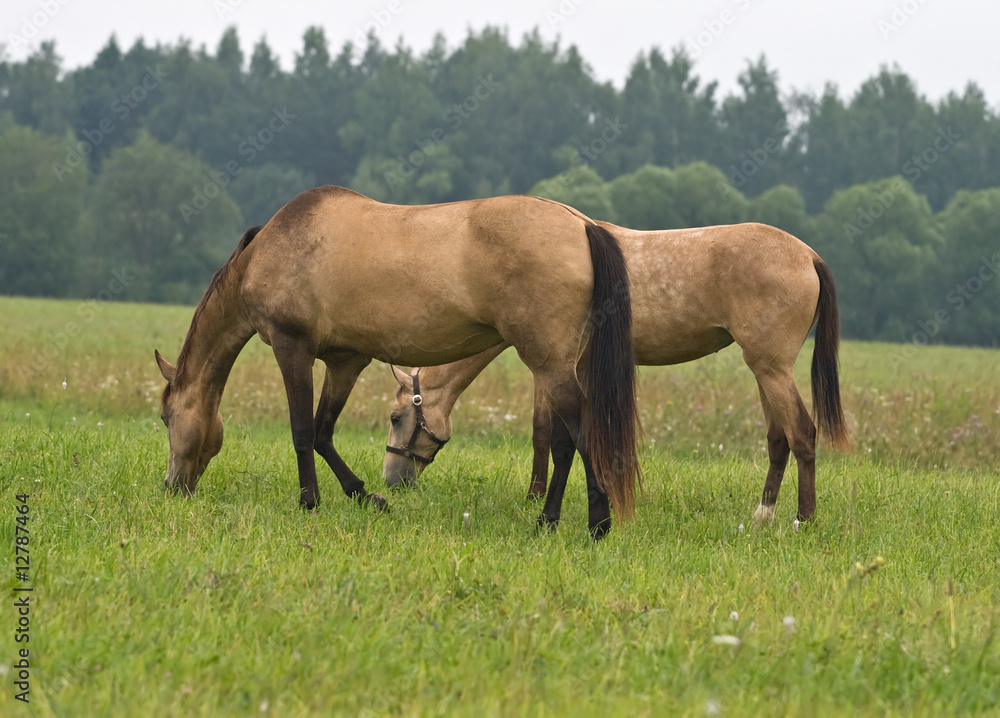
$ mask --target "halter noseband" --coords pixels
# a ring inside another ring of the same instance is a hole
[[[442,440],[431,431],[426,422],[422,408],[423,399],[419,392],[419,368],[412,378],[413,382],[413,396],[411,400],[416,412],[416,421],[414,429],[406,445],[402,448],[397,448],[390,445],[385,446],[387,452],[403,456],[408,459],[414,459],[426,465],[432,463],[438,451],[447,443],[448,439]],[[428,458],[414,453],[415,443],[422,429],[431,440],[437,444],[437,448]]]

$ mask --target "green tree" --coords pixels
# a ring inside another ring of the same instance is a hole
[[[926,157],[921,157],[928,169],[921,173],[919,186],[927,193],[933,207],[942,209],[960,189],[974,190],[1000,186],[1000,116],[992,111],[982,90],[970,82],[961,96],[952,91],[938,106],[936,112],[937,134],[927,142]],[[917,169],[923,169],[918,165],[910,164]],[[927,164],[928,159],[935,161]]]
[[[940,302],[948,317],[942,328],[941,339],[950,343],[1000,346],[1000,241],[1000,187],[986,190],[958,192],[939,217],[946,243],[945,262],[942,270],[947,275],[946,290]]]
[[[933,314],[936,296],[941,294],[942,280],[939,269],[944,243],[927,199],[916,193],[908,182],[898,177],[854,186],[835,193],[817,219],[817,237],[815,248],[831,267],[837,279],[842,323],[846,335],[854,338],[896,341],[907,339],[915,330],[917,322]]]
[[[771,188],[749,201],[745,216],[746,221],[759,222],[777,227],[786,231],[807,243],[812,243],[814,230],[813,222],[806,212],[805,202],[798,190],[790,185],[781,184]]]
[[[731,183],[746,194],[755,195],[780,182],[784,175],[785,155],[784,144],[789,132],[786,110],[780,98],[777,73],[768,68],[764,55],[755,63],[748,63],[747,69],[737,77],[743,95],[732,95],[725,99],[720,110],[726,154],[718,160]]]
[[[295,166],[321,184],[327,183],[347,185],[366,151],[366,135],[376,138],[385,129],[377,123],[369,124],[368,109],[358,105],[356,96],[368,67],[376,66],[383,51],[375,44],[369,47],[361,64],[355,64],[351,47],[348,43],[335,58],[331,58],[324,31],[318,27],[309,27],[304,34],[302,52],[296,56],[295,67],[288,80],[286,103],[289,111],[296,115],[296,120],[268,160]],[[395,109],[405,114],[405,105],[396,105]]]
[[[72,101],[66,84],[61,79],[61,58],[57,56],[54,41],[46,41],[23,63],[0,62],[0,111],[10,111],[16,123],[38,129],[48,134],[61,135],[70,124]]]
[[[558,43],[546,43],[536,31],[525,36],[519,46],[512,48],[504,31],[488,27],[479,34],[471,33],[456,51],[442,60],[433,54],[425,60],[434,97],[438,98],[439,110],[427,118],[422,137],[437,126],[444,130],[453,154],[462,161],[454,173],[455,192],[446,199],[458,199],[502,190],[522,193],[539,181],[586,161],[599,169],[611,155],[611,149],[625,136],[616,122],[616,93],[610,84],[598,85],[581,55],[573,45],[564,51]]]
[[[685,227],[700,227],[742,222],[746,212],[746,200],[742,193],[733,188],[721,170],[704,162],[695,162],[673,170],[677,186],[674,205]]]
[[[854,163],[853,183],[868,182],[902,174],[917,187],[921,187],[920,178],[907,173],[906,164],[933,144],[937,130],[932,107],[917,91],[911,78],[896,68],[892,70],[883,67],[878,75],[863,83],[850,104],[851,147]]]
[[[537,183],[527,194],[551,199],[572,206],[593,219],[615,222],[616,218],[613,206],[611,202],[608,187],[596,172],[586,165],[578,165],[557,176]]]
[[[851,132],[851,119],[847,108],[839,97],[835,85],[828,84],[819,100],[806,97],[801,98],[806,111],[806,119],[796,132],[794,144],[802,149],[793,161],[796,165],[794,172],[810,212],[818,212],[836,189],[846,188],[852,184],[855,174]]]
[[[315,181],[296,168],[272,163],[267,163],[260,165],[246,167],[233,179],[227,191],[239,206],[245,224],[252,226],[265,224],[280,208],[298,194],[315,186]]]
[[[75,272],[79,247],[77,231],[87,179],[87,169],[85,164],[73,172],[60,174],[53,169],[64,158],[64,149],[58,138],[46,136],[31,128],[16,126],[6,130],[0,137],[0,219],[0,293],[35,296],[65,296],[72,293],[75,285]]]
[[[135,301],[195,302],[200,297],[213,272],[226,260],[244,226],[239,210],[222,185],[228,184],[224,177],[190,154],[160,143],[147,134],[142,134],[133,145],[115,150],[103,164],[92,190],[86,214],[91,258],[86,269],[90,293],[106,285],[115,272],[130,279],[121,297]]]
[[[610,153],[618,160],[616,168],[618,172],[634,170],[647,163],[672,168],[695,161],[712,158],[722,138],[716,116],[717,107],[714,95],[717,85],[713,82],[702,88],[700,79],[693,73],[693,62],[683,49],[675,49],[668,61],[658,49],[654,48],[647,54],[640,54],[633,64],[622,93],[623,118],[628,130]]]
[[[677,182],[673,171],[667,168],[645,165],[632,173],[620,176],[609,183],[609,193],[617,220],[620,224],[635,229],[646,230],[678,228],[683,226],[683,222],[675,207],[675,200],[677,193]]]
[[[245,78],[241,72],[242,56],[235,30],[229,29],[220,41],[216,57],[209,56],[205,51],[193,52],[184,43],[175,48],[161,62],[167,76],[151,95],[157,95],[157,102],[144,126],[157,140],[198,155],[216,169],[224,168],[229,162],[240,161],[258,151],[250,146],[249,139],[255,137],[261,129],[267,127],[267,119],[273,108],[250,105]]]

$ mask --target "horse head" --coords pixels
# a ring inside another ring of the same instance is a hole
[[[399,386],[390,418],[390,426],[383,468],[383,476],[390,487],[404,483],[412,488],[425,467],[433,461],[437,453],[451,436],[451,425],[449,408],[441,400],[441,391],[427,395],[421,394],[418,368],[411,376],[392,365],[393,374]]]
[[[161,401],[160,416],[168,432],[170,452],[165,485],[167,489],[193,496],[199,479],[204,472],[210,460],[219,453],[223,442],[223,422],[217,407],[211,406],[208,398],[198,391],[189,383],[177,381],[177,369],[166,361],[157,351],[155,357],[162,376],[167,382]]]

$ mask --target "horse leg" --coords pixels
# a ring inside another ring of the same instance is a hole
[[[532,476],[528,494],[528,500],[541,498],[546,492],[548,470],[553,428],[552,412],[536,382],[535,389],[533,415],[533,457]]]
[[[598,484],[589,456],[585,434],[582,430],[582,410],[585,400],[584,394],[577,378],[575,366],[570,365],[568,371],[551,370],[535,377],[536,383],[540,382],[552,408],[565,427],[583,462],[587,484],[589,517],[588,526],[594,541],[600,540],[611,528],[610,506],[608,496]],[[546,510],[539,519],[540,524],[550,523],[548,510],[556,509],[556,519],[561,505],[562,490],[557,486],[555,492],[551,486],[546,503]],[[553,484],[557,481],[554,475]]]
[[[815,476],[816,429],[794,382],[791,369],[780,370],[772,367],[765,368],[753,367],[763,394],[771,411],[782,429],[791,452],[795,455],[798,466],[798,519],[805,520],[811,517],[816,508]],[[762,519],[773,517],[777,486],[774,487],[774,497],[768,496],[768,484],[759,510]],[[776,439],[775,448],[781,450],[782,442]],[[769,510],[765,502],[770,498],[771,504]],[[772,431],[769,425],[769,446]],[[771,468],[767,478],[771,479]]]
[[[295,336],[277,335],[272,338],[272,348],[282,375],[289,407],[289,414],[293,443],[297,459],[300,488],[300,505],[309,510],[319,505],[319,494],[313,450],[315,438],[315,431],[313,419],[313,386],[312,369],[314,361],[314,353],[307,339]]]
[[[345,494],[363,505],[370,502],[380,508],[385,508],[387,503],[383,496],[368,493],[362,480],[348,467],[334,447],[333,440],[334,429],[339,416],[362,370],[370,364],[372,358],[359,355],[355,355],[345,359],[327,359],[325,377],[321,396],[315,417],[315,449],[325,460],[338,479]]]
[[[790,452],[789,444],[783,428],[769,404],[762,386],[758,385],[760,398],[767,429],[767,448],[769,460],[769,466],[760,503],[754,515],[755,522],[759,525],[773,521],[776,501],[778,496]]]
[[[559,523],[564,493],[575,451],[573,439],[564,422],[556,416],[552,421],[551,440],[551,447],[553,463],[553,472],[542,514],[538,521],[540,527],[546,525],[554,529]]]

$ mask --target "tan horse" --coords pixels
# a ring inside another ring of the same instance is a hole
[[[166,486],[190,494],[222,443],[221,396],[235,358],[255,332],[272,347],[284,381],[299,475],[301,505],[310,509],[320,502],[313,449],[326,459],[348,497],[384,508],[385,498],[370,493],[335,451],[331,435],[358,375],[375,358],[413,365],[452,362],[505,342],[515,346],[553,410],[567,426],[584,461],[591,498],[589,524],[593,537],[600,538],[610,527],[609,496],[619,517],[633,515],[638,467],[635,451],[634,367],[627,271],[620,249],[608,231],[567,206],[533,197],[513,196],[429,206],[388,206],[346,189],[328,186],[305,192],[284,206],[262,229],[248,230],[225,266],[216,274],[196,310],[175,368],[155,352],[166,385],[160,411],[169,432],[170,456]],[[327,365],[322,397],[314,418],[312,367],[317,357]],[[579,360],[600,367],[606,378],[581,388],[575,368]],[[590,322],[592,305],[602,308],[601,321]]]
[[[756,377],[766,423],[770,464],[756,520],[771,521],[790,450],[798,461],[798,516],[804,520],[815,511],[815,427],[793,381],[794,362],[814,322],[817,328],[812,367],[813,406],[820,429],[838,448],[847,445],[847,432],[840,401],[837,363],[839,324],[834,282],[828,268],[816,253],[798,239],[772,226],[753,224],[648,232],[635,231],[602,223],[620,242],[630,270],[634,340],[639,365],[666,365],[686,362],[716,352],[735,341],[743,349],[743,358]],[[411,376],[394,369],[399,385],[389,435],[389,447],[402,447],[409,439],[415,459],[431,447],[427,432],[413,433],[415,409],[413,405],[414,382],[418,383],[422,424],[446,440],[451,434],[450,413],[460,393],[504,349],[502,345],[453,364],[415,370]],[[533,436],[535,451],[530,497],[545,493],[550,443],[555,467],[543,515],[550,524],[558,521],[566,479],[573,456],[572,444],[536,386]],[[414,481],[428,462],[417,459],[402,464],[387,453],[383,472],[388,482]]]

